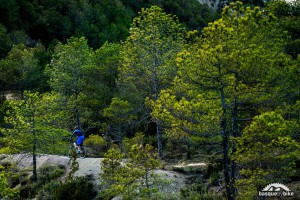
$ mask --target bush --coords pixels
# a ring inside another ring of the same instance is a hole
[[[107,150],[108,143],[107,142],[104,138],[98,135],[90,135],[89,138],[86,139],[84,143],[85,143],[85,145],[89,147],[91,154],[90,156],[95,157],[103,157],[104,154]]]
[[[34,198],[36,194],[43,194],[43,190],[41,190],[44,186],[44,185],[54,181],[63,175],[65,171],[65,167],[62,165],[57,166],[55,165],[44,165],[38,169],[38,180],[37,182],[33,182],[33,180],[32,176],[28,176],[28,174],[23,172],[22,174],[18,175],[19,179],[19,183],[21,184],[20,191],[20,195],[22,199]]]
[[[18,191],[12,188],[8,181],[8,174],[4,167],[0,165],[0,200],[3,197],[11,199],[14,199],[18,197],[19,195]]]
[[[52,194],[52,199],[55,200],[62,200],[60,199],[69,200],[79,199],[82,200],[89,200],[95,198],[97,194],[92,183],[90,181],[83,177],[78,177],[68,180],[64,183],[62,183],[58,186],[54,184],[51,186],[54,186],[54,194]]]
[[[55,190],[56,190],[60,187],[61,183],[55,180],[53,180],[50,182],[45,184],[42,190],[39,191],[37,196],[37,200],[51,200],[55,197],[52,196],[55,194]]]
[[[220,197],[215,194],[211,192],[208,192],[208,190],[205,184],[203,183],[196,183],[194,184],[193,184],[188,187],[182,188],[180,192],[181,199],[186,200],[218,200],[222,198]]]
[[[122,147],[123,147],[122,149],[124,154],[126,155],[130,152],[131,148],[133,145],[137,145],[140,146],[144,144],[144,134],[140,132],[139,132],[132,138],[124,138]]]
[[[101,191],[98,198],[107,200],[119,195],[122,195],[122,199],[126,200],[137,199],[161,199],[164,195],[159,189],[169,185],[165,184],[164,185],[165,179],[161,178],[161,179],[153,173],[153,170],[161,167],[161,163],[153,149],[150,145],[143,146],[139,146],[136,144],[131,147],[131,149],[128,154],[129,158],[123,165],[122,160],[125,155],[114,149],[110,149],[105,155],[105,159],[103,159],[101,164],[101,168],[103,172],[101,175],[101,183],[100,187]]]
[[[45,185],[43,184],[48,183],[52,180],[54,180],[58,178],[64,174],[65,168],[63,165],[56,166],[52,165],[45,165],[38,169],[38,179],[39,183]]]

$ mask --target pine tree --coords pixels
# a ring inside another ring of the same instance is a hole
[[[53,93],[42,95],[38,93],[32,93],[25,91],[23,100],[17,99],[9,101],[9,108],[5,120],[8,128],[2,128],[1,131],[4,135],[0,142],[5,146],[1,148],[1,153],[31,153],[33,160],[33,177],[34,181],[37,181],[37,169],[36,156],[40,153],[62,153],[64,145],[63,138],[70,134],[65,130],[66,126],[66,113],[60,110],[60,106],[58,103],[58,95]]]
[[[177,70],[174,61],[176,54],[181,50],[184,43],[184,29],[176,17],[165,13],[160,7],[152,6],[151,8],[143,9],[139,12],[139,16],[134,19],[130,31],[130,35],[127,39],[124,44],[123,58],[124,58],[122,67],[119,70],[120,74],[119,79],[120,84],[123,84],[137,92],[140,104],[143,104],[146,97],[147,97],[157,102],[159,92],[163,89],[167,88],[176,74]],[[160,120],[152,118],[152,121],[156,123],[157,136],[158,140],[158,149],[159,157],[163,157],[162,146],[162,130]],[[149,114],[149,110],[145,112]]]
[[[208,134],[215,135],[221,132],[223,158],[224,176],[226,187],[227,199],[235,199],[237,192],[235,185],[238,170],[235,161],[230,158],[230,154],[237,150],[235,145],[230,143],[230,137],[236,138],[242,136],[242,130],[251,119],[258,114],[267,110],[274,109],[275,105],[275,101],[279,86],[282,83],[284,76],[281,72],[288,67],[288,62],[289,58],[283,53],[284,45],[286,42],[286,35],[279,27],[275,16],[271,13],[266,15],[257,7],[253,9],[249,8],[245,8],[241,2],[236,2],[226,6],[223,10],[221,19],[209,24],[203,31],[203,36],[197,39],[195,44],[190,45],[187,49],[181,52],[176,59],[179,67],[178,74],[173,84],[180,83],[180,85],[171,89],[171,93],[163,91],[161,98],[166,102],[166,95],[172,94],[169,99],[174,99],[173,106],[163,104],[155,106],[161,109],[156,112],[166,109],[165,113],[169,113],[169,119],[166,115],[167,120],[175,118],[173,123],[178,124],[178,119],[182,118],[180,123],[187,121],[185,111],[186,106],[181,106],[185,100],[187,105],[191,104],[190,112],[194,106],[198,114],[193,118],[196,123],[201,125],[197,132],[205,131],[205,124],[201,124],[204,120],[197,120],[202,116],[208,122],[211,120],[218,120],[210,125],[218,124],[219,129],[208,128]],[[199,112],[199,105],[192,102],[199,102],[204,111],[207,106],[206,100],[213,109],[210,112]],[[176,116],[178,112],[172,112],[177,109],[184,113]],[[194,93],[192,96],[188,93]],[[210,117],[212,114],[215,118]],[[200,95],[198,99],[196,95]],[[202,102],[198,100],[203,99]]]

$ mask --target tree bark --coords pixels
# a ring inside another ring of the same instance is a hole
[[[234,88],[235,92],[234,96],[232,114],[232,136],[235,138],[240,136],[238,132],[238,105],[237,86],[239,81],[238,80],[238,75],[239,74],[235,73],[235,83]],[[232,194],[235,198],[237,194],[237,189],[235,186],[235,182],[237,174],[237,169],[236,162],[233,160],[231,160],[231,180],[230,185],[232,192]],[[235,144],[232,144],[232,153],[233,155],[236,151],[236,147]]]
[[[186,137],[185,141],[186,140],[185,142],[186,146],[186,158],[189,159],[191,158],[190,146],[191,146],[189,141]]]
[[[79,108],[75,107],[75,112],[76,122],[76,126],[79,128],[81,128],[80,123],[80,121],[78,109]]]
[[[234,100],[232,116],[232,130],[233,136],[234,138],[239,137],[238,130],[237,116],[238,112],[237,102],[236,97]],[[231,179],[230,186],[232,191],[232,195],[235,197],[237,194],[237,188],[235,186],[235,182],[237,174],[237,169],[236,162],[233,160],[231,160]],[[233,155],[236,151],[236,148],[234,144],[233,144],[232,149],[232,153]]]
[[[108,148],[106,149],[110,149],[111,145],[110,135],[111,133],[111,124],[108,124],[108,127],[106,132],[105,135],[106,138],[105,138],[107,142],[107,146]]]
[[[37,143],[36,145],[37,141],[36,137],[35,124],[35,118],[33,114],[32,133],[33,131],[33,149],[32,153],[33,155],[33,181],[36,182],[37,182],[37,168],[36,153],[36,147]]]
[[[223,112],[222,116],[221,125],[223,135],[222,136],[222,141],[223,161],[223,168],[224,172],[225,186],[226,190],[227,200],[233,200],[235,199],[233,194],[232,191],[231,184],[230,161],[228,156],[229,152],[229,133],[230,133],[227,126],[227,121],[226,117],[227,111],[225,100],[225,96],[223,88],[220,90],[221,96],[222,108]]]
[[[161,125],[159,121],[156,122],[157,128],[157,132],[158,148],[158,154],[159,158],[163,158],[163,149],[162,140],[162,136]]]

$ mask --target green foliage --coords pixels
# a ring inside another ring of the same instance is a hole
[[[91,64],[91,56],[92,50],[88,47],[86,38],[73,38],[69,39],[67,44],[63,44],[59,43],[55,48],[54,57],[47,69],[47,73],[49,74],[51,78],[50,85],[54,90],[69,96],[74,95],[78,95],[84,90],[85,86],[85,81],[84,76],[85,74],[84,67]]]
[[[178,67],[177,77],[173,81],[172,87],[162,90],[157,101],[149,104],[154,108],[152,114],[168,125],[168,132],[179,137],[198,136],[194,137],[195,141],[213,143],[221,142],[223,155],[224,175],[228,199],[235,195],[234,182],[237,177],[238,171],[237,165],[232,164],[228,155],[235,152],[235,144],[229,142],[228,137],[239,137],[246,124],[243,120],[247,121],[260,113],[272,108],[272,104],[265,103],[276,99],[281,82],[285,76],[282,72],[289,68],[290,58],[283,53],[288,38],[285,32],[277,28],[279,24],[273,13],[265,14],[257,7],[252,9],[249,7],[245,8],[240,1],[226,6],[223,10],[221,19],[209,24],[203,31],[203,36],[195,39],[195,43],[188,45],[186,49],[179,53],[176,59]]]
[[[100,108],[106,107],[110,103],[113,96],[116,90],[117,90],[116,85],[116,79],[118,75],[117,69],[121,65],[122,61],[120,53],[121,53],[122,46],[117,43],[107,43],[107,42],[94,52],[94,56],[93,58],[95,67],[90,67],[87,71],[88,82],[86,88],[88,91],[87,97],[85,101],[94,106],[93,110],[94,109],[100,109],[94,107],[100,104]],[[101,90],[98,89],[101,88]]]
[[[39,190],[36,198],[39,200],[53,200],[54,192],[59,186],[60,188],[61,182],[55,181],[57,180],[53,180],[48,183],[47,183],[43,186],[42,190]]]
[[[251,197],[257,195],[257,191],[259,191],[267,184],[275,182],[287,182],[290,176],[294,174],[295,170],[295,162],[299,157],[300,146],[295,140],[291,138],[292,130],[292,123],[284,119],[281,115],[274,112],[268,112],[254,118],[253,122],[247,127],[245,129],[241,138],[237,138],[234,140],[237,144],[237,150],[233,157],[241,166],[243,168],[240,170],[241,178],[237,183],[240,193],[240,198]]]
[[[10,51],[5,59],[0,59],[0,74],[2,87],[1,90],[6,90],[12,87],[18,90],[22,93],[26,90],[35,89],[42,89],[42,85],[46,82],[45,78],[43,74],[43,66],[41,66],[37,55],[46,51],[43,46],[39,44],[36,47],[32,48],[27,47],[23,44],[14,45]]]
[[[149,109],[145,108],[144,102],[146,97],[156,102],[159,92],[169,86],[170,83],[176,75],[177,69],[174,62],[174,59],[177,53],[182,49],[185,42],[184,38],[185,30],[176,17],[166,13],[160,8],[156,6],[150,7],[152,8],[142,9],[138,16],[134,19],[130,31],[130,35],[124,43],[123,54],[123,64],[119,69],[119,82],[125,88],[124,93],[128,90],[133,92],[134,96],[127,96],[128,101],[140,105],[139,112],[143,116],[149,115]],[[162,134],[159,120],[154,118],[151,120],[156,123],[158,139],[158,146],[159,156],[162,157],[162,142],[161,140]]]
[[[130,151],[132,146],[134,145],[143,146],[145,142],[144,134],[140,132],[138,132],[138,134],[137,132],[133,138],[127,138],[129,137],[124,138],[122,149],[124,154],[127,155],[128,155]]]
[[[56,188],[55,184],[52,185],[55,187],[54,194],[52,194],[52,199],[55,200],[65,199],[68,200],[80,199],[87,200],[93,199],[96,195],[97,193],[94,189],[94,187],[92,183],[85,178],[83,177],[75,177],[77,178],[70,179],[63,183],[62,183]]]
[[[1,24],[0,25],[0,47],[1,45],[0,54],[0,58],[4,58],[6,56],[10,49],[12,45],[12,43],[7,32],[6,28]]]
[[[64,166],[60,166],[48,165],[43,166],[38,169],[39,177],[38,182],[33,182],[32,177],[28,175],[28,169],[21,169],[9,164],[9,166],[4,169],[4,164],[2,163],[3,166],[0,166],[1,176],[0,175],[1,184],[3,180],[2,178],[6,178],[6,184],[0,186],[7,186],[5,188],[1,188],[0,196],[9,199],[25,199],[32,198],[38,193],[44,193],[44,185],[54,181],[60,177],[64,174],[65,170]],[[18,189],[11,189],[17,186]]]
[[[32,187],[36,188],[40,188],[35,192],[38,193],[37,199],[50,199],[48,200],[56,199],[58,200],[63,198],[70,199],[91,199],[95,197],[97,193],[94,188],[94,185],[89,180],[90,176],[83,177],[79,177],[73,178],[73,174],[78,168],[78,162],[74,160],[71,164],[71,170],[67,178],[64,182],[58,180],[57,178],[64,174],[64,166],[46,166],[39,169],[41,176],[40,174],[39,182]]]
[[[56,179],[63,175],[65,171],[65,167],[62,165],[58,166],[52,165],[47,165],[43,166],[38,169],[39,175],[39,184],[41,184],[43,185],[50,182],[51,181]]]
[[[160,162],[155,155],[152,147],[148,145],[144,147],[136,145],[133,145],[129,154],[128,162],[127,160],[124,164],[121,163],[123,156],[125,155],[114,149],[109,150],[105,156],[106,158],[102,161],[101,166],[102,171],[103,169],[103,174],[101,174],[101,197],[105,199],[109,199],[120,194],[122,195],[123,199],[131,199],[135,198],[142,199],[155,199],[162,196],[158,189],[160,184],[164,182],[157,176],[151,171],[160,167]]]
[[[92,64],[92,59],[93,51],[89,47],[86,39],[82,37],[83,38],[73,38],[69,39],[67,44],[62,44],[60,43],[55,47],[54,56],[49,66],[47,66],[46,71],[50,78],[50,85],[54,91],[58,92],[66,97],[66,106],[69,110],[70,113],[74,113],[76,125],[80,127],[80,123],[79,116],[86,117],[83,119],[88,120],[85,115],[89,115],[88,110],[83,108],[81,105],[85,96],[84,92],[87,85],[86,69],[88,69]]]
[[[123,144],[122,146],[123,138],[125,137],[130,125],[138,118],[135,114],[134,109],[135,109],[134,105],[127,101],[119,98],[112,98],[111,103],[109,107],[104,109],[103,112],[103,116],[107,118],[109,120],[109,124],[107,128],[109,132],[119,143],[119,145],[121,149],[122,152],[123,150]]]
[[[221,200],[222,198],[216,194],[209,191],[208,190],[207,185],[206,187],[205,183],[194,183],[188,187],[182,188],[180,192],[180,195],[181,199],[186,200]]]
[[[90,135],[89,134],[89,138],[85,139],[84,144],[85,142],[85,146],[89,147],[89,149],[91,149],[92,156],[97,157],[103,157],[104,153],[107,149],[108,145],[106,140],[102,137],[98,135],[92,135],[94,134]]]
[[[60,109],[60,107],[57,101],[57,94],[52,93],[41,95],[38,93],[32,93],[25,91],[23,100],[19,99],[16,99],[9,101],[9,108],[5,117],[5,121],[8,126],[6,128],[2,128],[1,131],[4,135],[1,139],[2,147],[0,150],[1,153],[31,153],[33,160],[33,177],[34,181],[37,181],[37,172],[36,157],[38,153],[61,154],[64,150],[64,145],[63,138],[69,133],[64,130],[65,126],[66,113]]]
[[[74,113],[75,119],[77,126],[84,124],[93,127],[99,125],[99,110],[106,106],[110,100],[111,94],[114,88],[112,81],[113,82],[115,76],[114,68],[116,68],[118,64],[118,58],[119,46],[112,44],[106,44],[95,52],[89,47],[85,38],[81,37],[82,38],[73,38],[69,39],[67,44],[60,44],[56,45],[54,53],[54,58],[46,69],[47,72],[50,78],[50,86],[65,97],[66,106],[70,113]],[[110,56],[115,53],[117,55]]]
[[[180,1],[146,1],[142,0],[136,1],[131,1],[115,0],[111,1],[95,0],[91,1],[85,0],[78,1],[74,0],[58,0],[54,3],[50,1],[7,0],[1,0],[0,7],[0,15],[1,23],[8,29],[8,33],[17,30],[26,31],[26,35],[30,35],[30,40],[40,41],[48,47],[52,42],[59,41],[65,43],[71,36],[79,37],[83,36],[88,39],[90,46],[96,49],[106,42],[115,42],[124,41],[128,35],[129,30],[132,19],[143,8],[149,7],[152,5],[156,5],[166,9],[167,12],[178,16],[182,22],[186,24],[191,29],[200,29],[215,18],[216,13],[212,12],[207,5],[202,5],[196,0],[188,0],[184,2]]]
[[[55,188],[56,190],[59,186],[60,185],[58,181],[56,180],[60,177],[65,173],[65,168],[63,165],[59,166],[51,165],[47,165],[43,166],[38,169],[39,177],[38,181],[39,182],[32,184],[32,186],[35,190],[35,194],[39,194],[37,195],[37,199],[52,199],[53,196],[52,195]]]
[[[8,181],[9,174],[8,171],[10,169],[5,169],[4,167],[0,165],[0,198],[16,199],[19,195],[19,191],[15,189],[11,188],[11,187]]]
[[[40,40],[48,46],[52,41],[57,40],[64,42],[72,36],[84,36],[89,39],[89,42],[92,47],[97,48],[107,41],[114,42],[118,42],[126,37],[128,33],[128,30],[133,13],[131,9],[124,6],[121,1],[117,0],[113,1],[103,1],[97,0],[93,1],[81,0],[83,1],[67,0],[59,0],[54,3],[50,1],[19,1],[12,0],[8,1],[3,1],[0,8],[1,12],[1,22],[10,30],[17,28],[24,30],[35,40]]]
[[[158,101],[149,103],[153,109],[152,115],[166,124],[168,128],[167,132],[182,137],[189,135],[202,136],[194,139],[199,140],[204,137],[203,142],[211,139],[211,142],[218,142],[221,138],[217,136],[220,131],[220,123],[221,117],[228,119],[233,112],[234,102],[241,102],[248,107],[256,102],[263,102],[270,98],[270,93],[274,94],[276,89],[273,80],[278,77],[281,71],[277,66],[285,67],[288,59],[285,55],[275,56],[282,51],[285,37],[284,33],[278,31],[273,27],[278,25],[273,14],[266,16],[257,8],[252,9],[243,7],[242,3],[238,2],[224,8],[221,19],[209,24],[203,31],[203,38],[197,39],[195,44],[191,44],[187,49],[178,54],[176,60],[179,67],[178,75],[173,81],[173,85],[165,90],[161,90]],[[252,113],[252,109],[245,109],[245,112],[240,111],[234,115],[244,118],[253,117],[256,113]],[[265,87],[268,88],[266,94],[261,95],[260,91]],[[260,39],[262,36],[264,40]]]
[[[1,23],[5,26],[11,30],[17,28],[18,23],[19,21],[18,17],[19,9],[18,1],[14,0],[1,0],[0,3],[0,15]]]
[[[209,6],[205,4],[201,4],[198,0],[188,0],[184,1],[178,0],[166,0],[162,1],[158,0],[141,0],[137,1],[131,0],[122,0],[125,6],[130,7],[136,14],[143,8],[148,8],[152,6],[158,6],[164,9],[168,13],[174,15],[178,17],[180,21],[186,25],[188,29],[193,30],[197,30],[200,32],[204,26],[206,26],[208,22],[212,21],[218,17],[218,13],[214,12]],[[213,6],[217,7],[218,5]]]
[[[281,28],[288,32],[291,37],[286,47],[286,52],[291,55],[295,60],[300,52],[300,29],[298,25],[300,22],[300,4],[299,0],[286,1],[282,0],[271,0],[267,5],[265,9],[267,12],[271,12],[275,14],[275,16],[279,18],[280,22]]]
[[[104,158],[101,163],[101,169],[103,170],[103,174],[101,174],[101,193],[99,194],[102,198],[106,199],[110,199],[115,196],[119,194],[123,189],[124,185],[117,184],[123,180],[122,176],[124,176],[123,172],[127,173],[121,163],[121,162],[124,157],[124,155],[119,152],[119,151],[115,149],[111,149],[106,153],[104,154]]]
[[[133,83],[143,97],[150,96],[153,98],[159,91],[167,86],[174,77],[176,73],[176,67],[172,65],[172,61],[176,54],[182,47],[184,40],[184,29],[176,17],[165,13],[161,8],[154,6],[148,9],[142,9],[138,17],[134,19],[130,32],[130,35],[127,39],[124,45],[124,51],[123,53],[124,59],[122,67],[119,69],[121,82],[126,82]]]
[[[166,90],[162,90],[158,100],[156,103],[150,102],[153,109],[152,116],[159,119],[163,122],[164,126],[168,127],[165,132],[167,133],[169,137],[178,139],[188,137],[195,141],[198,143],[220,142],[220,137],[216,133],[220,132],[218,127],[220,116],[220,106],[217,102],[212,100],[216,94],[203,93],[201,94],[198,88],[185,84],[177,78],[175,78],[173,86]]]
[[[212,5],[210,6],[206,4],[202,4],[196,0],[189,0],[182,2],[184,1],[176,0],[166,0],[164,1],[157,1],[157,5],[161,7],[168,13],[175,15],[179,18],[180,22],[186,25],[188,29],[193,30],[197,30],[201,33],[202,29],[208,25],[208,22],[215,20],[219,17],[218,13],[213,10],[216,9],[218,5]]]
[[[58,103],[58,95],[53,93],[43,95],[36,93],[24,92],[24,100],[18,99],[9,101],[9,107],[5,121],[5,122],[12,127],[0,129],[4,136],[1,141],[4,145],[0,152],[12,153],[25,152],[33,152],[33,146],[36,146],[39,153],[58,153],[62,152],[63,141],[63,137],[69,134],[69,133],[63,129],[66,127],[65,122],[66,113],[60,109],[60,105]]]

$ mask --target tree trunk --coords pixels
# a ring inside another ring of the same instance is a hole
[[[239,137],[240,137],[240,135],[238,131],[238,105],[237,86],[239,81],[238,78],[239,78],[237,73],[235,73],[235,82],[234,89],[235,91],[233,104],[232,115],[232,135],[234,138]],[[236,162],[233,160],[231,160],[231,180],[230,185],[232,193],[232,194],[235,198],[237,194],[237,189],[235,186],[235,182],[237,174],[237,169]],[[234,154],[236,151],[237,150],[235,145],[233,142],[232,150],[232,154]]]
[[[78,109],[79,108],[75,107],[75,112],[76,122],[76,126],[79,128],[81,128],[80,123],[80,121]]]
[[[232,116],[232,130],[233,136],[234,138],[239,137],[238,130],[237,118],[238,110],[236,97],[234,100]],[[232,191],[232,195],[235,197],[237,193],[237,190],[235,186],[235,182],[237,174],[237,170],[236,163],[233,159],[231,162],[231,181],[230,186]],[[234,154],[236,152],[236,148],[234,144],[233,145],[232,150],[232,154]]]
[[[37,182],[37,168],[36,153],[36,143],[35,145],[36,141],[34,141],[33,148],[33,181],[36,182]]]
[[[161,126],[159,121],[156,122],[157,128],[157,136],[158,148],[158,152],[159,158],[163,158],[163,150],[162,146],[163,148],[162,141],[162,135]]]
[[[219,91],[221,92],[221,97],[223,113],[221,124],[222,132],[223,133],[222,138],[223,159],[223,166],[225,183],[227,198],[227,200],[233,200],[235,199],[232,192],[231,183],[230,165],[230,161],[228,156],[229,152],[229,131],[227,125],[227,121],[226,117],[227,111],[225,100],[225,96],[223,88]]]
[[[186,137],[185,145],[186,143],[186,158],[189,159],[191,158],[190,145],[190,143],[188,139]]]
[[[107,145],[108,148],[106,149],[110,149],[111,145],[110,135],[111,133],[111,124],[108,124],[108,128],[106,129],[108,129],[105,134],[105,137],[107,138],[105,138],[108,144]]]
[[[33,158],[33,181],[36,182],[37,182],[37,168],[36,153],[36,146],[37,141],[35,127],[35,119],[33,115],[33,122],[32,126],[33,136],[33,150],[32,148],[33,152],[32,150]]]

